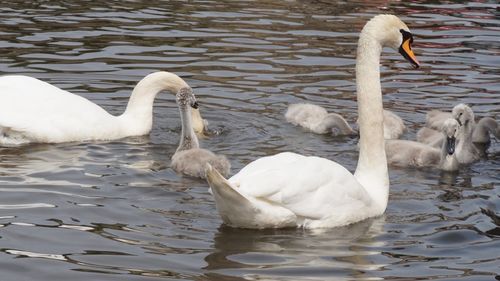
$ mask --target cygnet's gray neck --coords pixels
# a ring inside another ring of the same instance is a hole
[[[187,150],[195,148],[199,148],[199,143],[196,135],[192,126],[191,107],[188,105],[180,105],[179,107],[181,120],[182,124],[182,129],[180,141],[179,145],[176,151],[180,151]]]

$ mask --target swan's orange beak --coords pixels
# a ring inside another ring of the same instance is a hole
[[[402,44],[400,47],[399,51],[403,56],[405,58],[416,68],[418,68],[420,64],[417,59],[414,53],[411,48],[411,42],[413,41],[412,38],[407,38]]]

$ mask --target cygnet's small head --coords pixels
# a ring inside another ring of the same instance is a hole
[[[446,120],[445,121],[442,128],[442,130],[446,139],[446,150],[449,155],[453,155],[455,151],[456,141],[457,141],[458,131],[460,126],[457,120],[450,118]]]
[[[196,109],[198,108],[198,104],[191,88],[189,87],[183,87],[178,91],[176,95],[176,99],[178,106],[182,108],[186,108],[188,105]]]
[[[462,103],[455,106],[452,111],[452,117],[457,120],[460,126],[466,126],[470,124],[470,122],[474,120],[474,114],[472,110],[468,105]]]
[[[368,33],[375,37],[379,41],[382,46],[392,48],[397,51],[416,68],[418,68],[420,64],[412,50],[413,36],[406,24],[397,17],[393,15],[377,15],[368,22],[363,29],[362,33]]]

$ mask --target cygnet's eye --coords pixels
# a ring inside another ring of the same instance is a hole
[[[199,105],[198,104],[196,100],[192,102],[191,103],[191,107],[195,109],[197,109]]]

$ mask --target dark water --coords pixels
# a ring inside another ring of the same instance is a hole
[[[353,170],[357,161],[356,140],[309,134],[285,122],[283,115],[289,103],[306,101],[318,104],[343,115],[352,123],[356,118],[354,60],[357,35],[364,23],[376,13],[393,13],[399,15],[415,34],[415,51],[423,66],[415,71],[398,54],[388,50],[383,54],[382,79],[385,106],[404,118],[410,130],[404,137],[412,140],[430,108],[448,110],[459,102],[471,103],[476,115],[498,117],[500,110],[500,29],[499,8],[495,1],[462,2],[414,1],[410,3],[391,3],[387,1],[349,1],[332,4],[325,1],[4,1],[0,7],[0,74],[28,74],[93,100],[116,115],[123,111],[132,88],[143,76],[153,71],[166,70],[179,74],[195,89],[204,117],[223,134],[202,140],[202,146],[228,156],[233,165],[233,173],[257,157],[283,151],[292,151],[331,158]],[[320,231],[286,230],[255,231],[231,229],[222,226],[205,182],[179,176],[169,168],[169,160],[177,145],[180,128],[178,113],[171,94],[162,94],[156,99],[154,127],[150,136],[104,143],[74,143],[54,145],[31,145],[19,148],[0,148],[0,280],[144,280],[148,279],[203,280],[493,280],[500,275],[500,226],[492,220],[500,211],[500,146],[496,141],[489,147],[487,158],[454,174],[442,174],[434,170],[391,169],[390,201],[385,216],[347,227]]]

